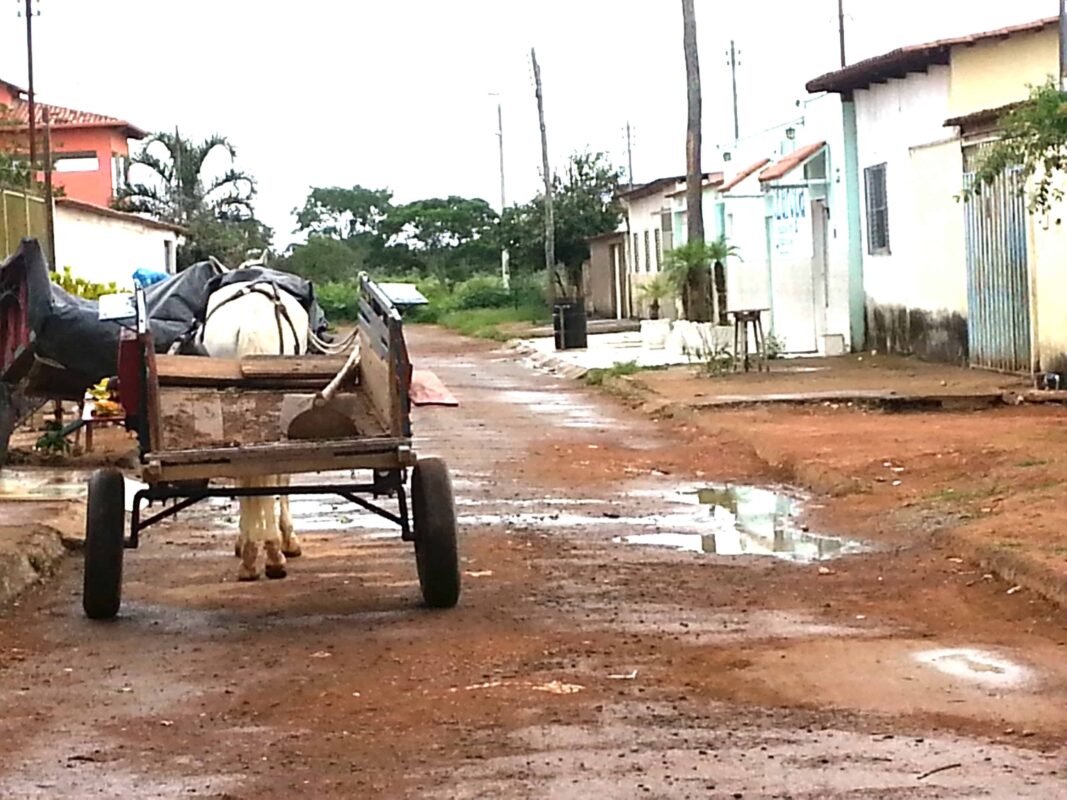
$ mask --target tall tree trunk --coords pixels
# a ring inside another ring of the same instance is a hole
[[[687,230],[689,242],[704,242],[702,169],[701,162],[702,138],[702,104],[694,0],[682,0],[684,32],[684,47],[687,79],[688,117],[686,148],[687,172],[686,200],[687,204]],[[704,322],[712,320],[712,309],[708,299],[710,286],[708,270],[702,267],[689,277],[688,294],[690,298],[689,319]]]

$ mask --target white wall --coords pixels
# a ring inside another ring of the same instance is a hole
[[[677,186],[671,185],[654,194],[624,201],[630,229],[626,238],[627,270],[630,275],[631,308],[636,316],[647,317],[649,304],[641,295],[640,287],[660,271],[664,265],[662,252],[657,259],[656,231],[660,231],[661,248],[664,254],[669,243],[664,241],[661,228],[663,224],[662,213],[671,209],[671,198],[667,196],[677,190]],[[661,318],[673,318],[677,316],[676,302],[664,301],[661,305],[660,314]],[[644,241],[646,232],[649,238],[648,257],[646,261]],[[635,251],[634,242],[637,235],[637,246]]]
[[[961,189],[962,163],[959,142],[953,142],[953,130],[942,126],[949,113],[950,68],[934,65],[927,74],[915,74],[855,92],[863,231],[864,283],[869,303],[906,308],[966,313],[966,266],[963,248],[963,209],[952,199]],[[868,251],[864,169],[885,162],[890,254],[872,255]]]
[[[57,204],[55,211],[56,262],[58,267],[70,266],[74,275],[96,283],[114,282],[121,288],[133,288],[132,275],[139,268],[173,273],[175,269],[174,258],[178,238],[176,233],[127,220],[120,219]],[[171,263],[167,263],[165,242],[170,242]]]

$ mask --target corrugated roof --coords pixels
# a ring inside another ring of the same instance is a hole
[[[150,228],[172,231],[181,235],[185,235],[189,232],[182,226],[99,205],[65,196],[55,198],[56,205],[86,212],[109,218],[118,219],[143,225]]]
[[[43,127],[44,109],[49,112],[51,128],[113,127],[123,129],[128,138],[141,139],[147,136],[146,132],[124,120],[104,115],[76,110],[50,104],[36,103],[34,109],[37,126]],[[17,130],[29,128],[29,102],[23,99],[15,99],[10,105],[0,108],[0,125],[9,126]]]
[[[715,187],[720,187],[724,181],[724,174],[721,172],[707,173],[702,183],[702,188]],[[669,197],[675,197],[683,195],[687,192],[687,186],[666,195]]]
[[[973,45],[983,41],[1006,38],[1023,33],[1034,33],[1059,24],[1059,17],[1050,17],[1030,22],[998,29],[899,48],[884,54],[855,63],[839,70],[822,75],[808,82],[805,86],[809,92],[825,92],[846,93],[892,78],[901,78],[909,73],[922,71],[934,65],[948,65],[951,47]]]
[[[683,175],[681,176],[661,178],[644,184],[636,185],[633,188],[626,191],[620,192],[619,197],[623,199],[638,199],[655,194],[667,187],[672,186],[677,183],[685,181],[686,177]]]
[[[760,174],[759,181],[764,183],[782,178],[787,174],[814,156],[826,146],[826,141],[820,141],[803,147],[769,167]]]
[[[766,165],[770,163],[770,158],[764,158],[747,167],[721,186],[719,192],[727,192],[734,188]]]
[[[994,108],[984,109],[964,115],[951,118],[945,121],[944,126],[971,126],[997,122],[1007,114],[1022,105],[1020,100]]]

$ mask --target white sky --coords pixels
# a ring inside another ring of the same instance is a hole
[[[508,202],[528,200],[539,186],[540,151],[529,49],[536,45],[544,82],[549,145],[553,165],[562,164],[569,152],[586,147],[607,151],[625,166],[625,122],[634,125],[634,170],[637,181],[683,172],[686,102],[680,2],[673,0],[181,0],[33,0],[42,15],[35,19],[35,80],[40,100],[124,118],[147,130],[181,128],[182,134],[200,137],[219,131],[238,146],[239,166],[259,179],[258,215],[275,228],[279,246],[293,239],[291,210],[302,203],[310,185],[360,185],[392,188],[399,202],[450,194],[482,197],[499,206],[495,91],[503,104]],[[741,53],[738,77],[742,137],[790,116],[807,80],[838,66],[836,0],[696,0],[704,96],[705,154],[733,135],[727,48],[732,37]],[[1056,0],[846,0],[850,62],[908,44],[1056,15]],[[25,86],[25,37],[15,0],[0,3],[0,77]]]

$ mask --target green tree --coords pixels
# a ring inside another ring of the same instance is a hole
[[[1000,121],[1001,137],[985,149],[976,169],[972,185],[964,190],[963,197],[968,198],[1000,179],[1007,170],[1018,170],[1021,186],[1029,187],[1028,196],[1030,211],[1037,213],[1047,212],[1053,204],[1064,199],[1063,173],[1067,167],[1067,96],[1050,77],[1044,85],[1030,87],[1030,97],[1005,114]]]
[[[739,257],[738,248],[728,242],[725,235],[710,243],[700,240],[687,242],[665,253],[665,275],[682,300],[684,316],[695,321],[715,321],[721,324],[726,323],[725,269],[728,258]],[[701,308],[710,308],[712,318],[707,320],[696,320],[694,313]],[[697,297],[696,292],[705,292],[706,296]]]
[[[485,200],[450,196],[446,198],[433,198],[416,201],[395,209],[390,220],[398,228],[401,239],[408,244],[413,256],[420,262],[422,273],[436,276],[448,285],[475,274],[494,270],[498,256],[498,246],[494,236],[497,214]]]
[[[321,234],[311,234],[306,242],[292,246],[282,262],[281,267],[315,282],[339,282],[353,279],[363,269],[367,266],[364,252],[340,239]]]
[[[252,202],[256,193],[256,182],[250,175],[235,168],[236,149],[224,136],[214,135],[200,142],[194,142],[175,133],[160,132],[150,136],[140,151],[130,159],[131,173],[141,178],[120,189],[114,205],[121,210],[146,214],[187,227],[189,235],[178,256],[179,266],[185,266],[211,254],[229,263],[243,260],[247,250],[269,247],[271,230],[255,219]],[[207,170],[209,157],[218,152],[228,159],[230,165],[218,173]]]
[[[622,218],[622,207],[618,197],[622,170],[612,165],[605,154],[597,152],[572,153],[564,174],[553,176],[555,250],[558,263],[564,265],[566,282],[571,292],[576,292],[581,284],[581,266],[589,257],[588,238],[615,230]],[[531,271],[539,269],[543,262],[544,244],[544,198],[543,193],[527,204],[506,209],[499,227],[498,240],[508,246],[517,269]]]

